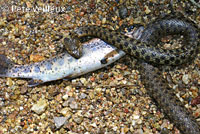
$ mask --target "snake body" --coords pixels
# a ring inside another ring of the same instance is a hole
[[[170,18],[159,19],[149,24],[143,32],[139,41],[128,37],[118,32],[113,31],[108,29],[97,26],[86,26],[77,28],[73,34],[79,37],[86,36],[94,36],[100,38],[109,43],[114,45],[119,48],[124,50],[127,53],[135,57],[139,58],[139,69],[142,76],[142,81],[150,96],[155,100],[158,105],[168,117],[183,134],[200,134],[200,127],[196,120],[192,117],[190,113],[179,100],[173,92],[169,87],[166,80],[163,79],[159,70],[159,69],[147,63],[159,64],[172,65],[177,65],[185,63],[192,59],[198,53],[199,49],[199,34],[195,25],[190,22],[186,21],[181,18],[169,17]],[[181,48],[173,50],[164,50],[153,45],[157,43],[161,37],[173,34],[182,34],[187,41],[187,45],[181,47]]]
[[[149,63],[157,64],[172,65],[179,65],[187,62],[191,60],[198,52],[199,43],[198,42],[198,33],[196,27],[189,22],[187,22],[178,18],[171,17],[163,19],[159,19],[148,25],[141,38],[144,39],[140,41],[130,38],[123,34],[122,33],[111,30],[110,29],[98,26],[85,26],[76,28],[75,31],[74,35],[79,37],[86,36],[94,36],[99,38],[107,42],[107,43],[115,45],[116,47],[125,51],[126,53],[131,55],[139,59],[143,59],[145,61]],[[156,39],[159,39],[164,36],[170,35],[172,34],[180,34],[184,35],[184,36],[187,41],[187,45],[185,45],[177,49],[171,50],[162,49],[156,46],[158,40]]]
[[[185,108],[183,103],[178,99],[172,89],[170,89],[168,85],[166,80],[162,78],[162,75],[158,68],[155,67],[145,62],[141,61],[139,61],[140,63],[138,69],[142,75],[142,82],[147,90],[147,91],[151,98],[153,98],[157,104],[172,123],[174,123],[176,127],[180,130],[182,134],[200,134],[200,127],[199,125],[190,112]]]

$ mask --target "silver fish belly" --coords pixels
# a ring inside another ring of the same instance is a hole
[[[83,55],[80,59],[76,59],[67,53],[67,52],[59,54],[59,55],[49,59],[31,64],[25,65],[18,65],[10,63],[5,67],[0,64],[1,69],[0,70],[0,77],[22,78],[29,78],[31,79],[40,81],[40,83],[49,82],[47,81],[52,81],[65,78],[68,79],[74,78],[79,76],[96,70],[106,66],[114,62],[126,54],[121,50],[117,51],[115,47],[111,46],[103,41],[99,39],[94,39],[88,42],[84,43],[83,44]],[[101,60],[106,58],[106,63],[102,63]],[[1,57],[0,59],[2,63],[9,59],[2,58],[5,60],[3,62]],[[113,56],[105,57],[108,55],[114,52],[115,53],[111,55]]]

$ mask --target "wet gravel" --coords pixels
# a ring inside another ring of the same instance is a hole
[[[64,81],[60,80],[36,87],[32,88],[27,87],[27,80],[22,79],[4,78],[0,78],[0,134],[25,133],[57,133],[80,134],[91,134],[104,133],[111,134],[115,133],[128,134],[180,134],[179,130],[165,118],[162,112],[147,94],[145,89],[141,83],[139,71],[129,67],[131,60],[126,56],[110,66],[69,81]],[[5,54],[14,62],[20,64],[27,64],[47,59],[63,51],[62,38],[68,36],[70,31],[78,26],[92,24],[99,25],[103,25],[115,30],[124,25],[140,24],[145,25],[161,15],[168,14],[173,12],[180,12],[193,21],[200,27],[200,9],[193,2],[184,0],[182,1],[174,0],[172,5],[170,0],[165,0],[161,1],[155,0],[144,1],[140,0],[129,1],[115,0],[106,0],[102,1],[98,0],[79,1],[75,0],[68,0],[61,2],[57,0],[55,1],[32,1],[34,0],[26,1],[9,0],[6,2],[0,2],[1,6],[0,11],[0,54]],[[191,111],[196,119],[200,122],[200,88],[200,55],[198,55],[190,65],[167,72],[163,72],[163,77],[168,80],[169,84],[181,101],[185,103],[185,107]],[[45,7],[48,5],[52,9],[45,12],[38,7]],[[24,11],[23,8],[30,8],[31,11]]]

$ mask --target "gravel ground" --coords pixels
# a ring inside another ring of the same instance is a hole
[[[97,71],[69,81],[56,81],[33,88],[28,88],[26,80],[22,79],[0,78],[0,134],[8,134],[17,133],[24,134],[31,133],[35,134],[40,133],[49,133],[86,134],[95,134],[104,133],[111,134],[115,133],[128,134],[132,133],[137,134],[180,134],[179,130],[165,118],[162,112],[147,94],[145,89],[141,83],[140,75],[138,71],[129,67],[130,61],[129,57],[126,56],[112,65]],[[159,16],[171,13],[173,9],[176,12],[180,12],[188,18],[192,19],[200,28],[200,9],[197,5],[199,3],[192,0],[190,1],[151,0],[147,1],[141,0],[126,1],[118,0],[88,0],[80,2],[77,0],[63,0],[63,2],[50,0],[36,1],[28,1],[8,0],[7,3],[1,1],[0,14],[0,54],[5,54],[13,61],[19,64],[25,64],[40,61],[56,55],[63,51],[62,38],[68,36],[69,32],[78,26],[92,24],[99,25],[103,25],[115,30],[124,25],[140,24],[145,25]],[[163,77],[167,79],[170,85],[176,94],[185,105],[192,112],[196,119],[200,122],[200,104],[196,103],[200,98],[200,91],[199,87],[200,83],[200,55],[198,55],[192,63],[186,67],[180,68],[173,71],[163,73]],[[42,11],[40,8],[48,6],[52,9],[54,6],[54,10],[47,12]],[[166,44],[170,42],[170,37],[163,39]],[[32,11],[27,11],[28,7]],[[169,4],[173,2],[173,5]]]

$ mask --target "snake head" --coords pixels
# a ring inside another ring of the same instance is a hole
[[[72,34],[78,37],[81,37],[89,35],[88,34],[88,32],[92,30],[90,27],[91,26],[83,26],[75,28],[73,32],[75,32]]]
[[[81,57],[82,55],[82,47],[81,43],[77,37],[73,37],[71,38],[64,38],[64,43],[66,51],[72,56],[77,59]]]

